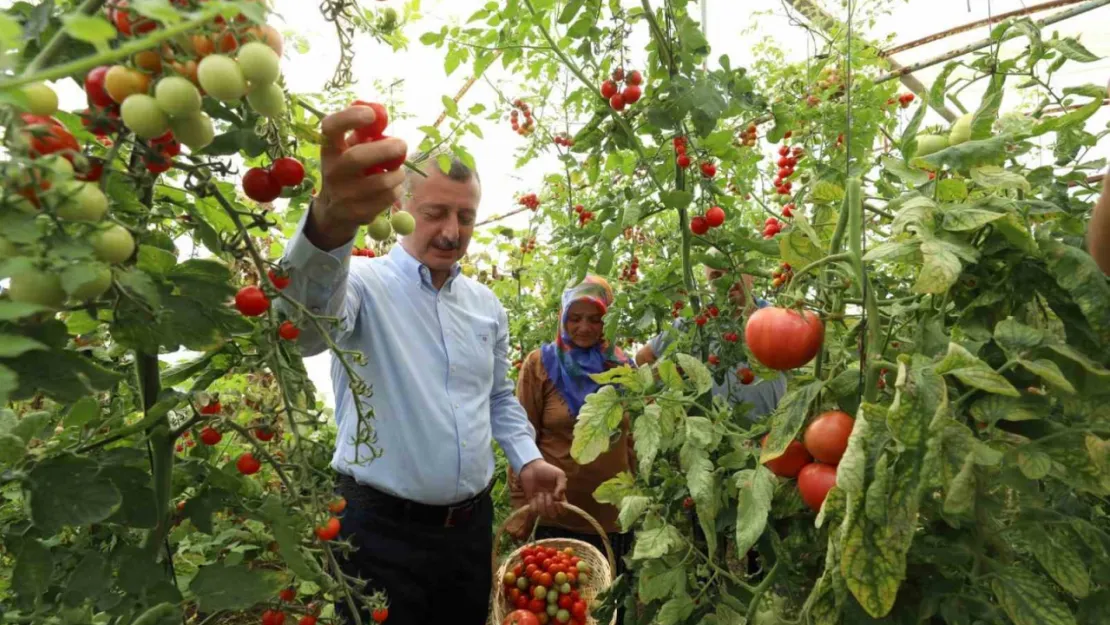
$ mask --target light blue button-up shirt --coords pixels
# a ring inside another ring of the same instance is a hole
[[[327,253],[317,248],[303,235],[304,219],[281,261],[292,279],[284,293],[317,313],[342,319],[332,338],[342,349],[360,351],[367,357],[365,366],[350,362],[360,378],[372,386],[373,396],[362,401],[374,409],[373,426],[382,455],[372,461],[368,448],[360,449],[356,460],[354,441],[358,419],[347,373],[333,354],[331,370],[336,404],[337,443],[331,467],[368,486],[409,500],[434,505],[454,504],[481,492],[493,478],[494,464],[491,439],[497,439],[515,472],[541,455],[535,442],[535,432],[514,393],[513,382],[507,377],[509,341],[507,314],[491,290],[460,273],[457,265],[441,290],[432,285],[430,270],[397,244],[388,255],[378,258],[350,257],[353,242]],[[297,345],[305,355],[316,355],[328,348],[312,324],[305,323]]]

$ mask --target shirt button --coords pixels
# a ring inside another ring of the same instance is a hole
[[[458,403],[455,403],[454,406],[455,409],[458,409],[460,407]]]
[[[311,309],[313,313],[319,313],[320,311],[321,310],[319,306],[312,306]]]
[[[460,445],[464,448],[468,447],[466,446],[468,445],[464,442]]]

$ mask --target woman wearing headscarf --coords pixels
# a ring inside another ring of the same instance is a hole
[[[608,534],[618,561],[618,570],[623,569],[620,561],[631,541],[629,536],[620,534],[617,509],[611,505],[598,503],[592,495],[599,485],[622,472],[632,472],[635,464],[628,417],[623,421],[621,434],[610,446],[609,450],[587,465],[579,465],[570,456],[576,420],[588,396],[601,387],[589,376],[632,362],[620,349],[604,340],[603,317],[613,301],[613,292],[606,280],[596,276],[588,276],[584,281],[564,292],[561,299],[560,323],[555,340],[528,354],[522,365],[517,385],[517,396],[537,433],[537,444],[545,460],[564,470],[567,476],[566,500],[595,518]],[[559,537],[578,539],[593,544],[604,552],[600,538],[590,524],[576,514],[566,512],[557,518],[541,518],[535,534],[538,539]],[[518,508],[527,503],[520,481],[510,468],[509,482],[513,507]],[[506,529],[518,537],[526,536],[536,518],[519,517],[515,525]]]

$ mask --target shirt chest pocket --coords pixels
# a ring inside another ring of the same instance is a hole
[[[460,361],[455,372],[463,376],[472,378],[480,382],[492,380],[494,365],[497,334],[497,323],[495,319],[474,316],[463,321],[460,328]]]

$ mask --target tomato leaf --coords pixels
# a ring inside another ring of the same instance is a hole
[[[946,516],[957,517],[967,516],[972,513],[975,505],[975,495],[976,481],[974,455],[969,452],[955,478],[948,486],[942,509]]]
[[[1072,37],[1064,37],[1066,38],[1051,40],[1046,43],[1048,47],[1057,51],[1063,56],[1070,60],[1083,63],[1097,62],[1100,58],[1092,53],[1076,39]]]
[[[989,392],[1018,398],[1020,394],[1007,379],[957,343],[950,343],[947,355],[936,367],[936,372],[940,374],[951,374],[967,385]]]
[[[47,346],[33,339],[19,335],[0,333],[0,358],[11,358],[20,356],[29,351],[48,349]]]
[[[667,524],[655,528],[642,530],[637,534],[632,556],[633,560],[655,559],[663,557],[684,543],[684,538],[677,528]]]
[[[579,464],[588,464],[609,449],[610,438],[615,428],[609,424],[616,418],[618,426],[623,414],[623,409],[618,392],[613,386],[605,386],[587,397],[575,423],[573,441],[571,447],[571,455]]]
[[[1004,213],[980,209],[962,205],[952,205],[943,208],[943,226],[945,230],[954,232],[973,231],[1004,217]]]
[[[50,550],[34,537],[28,536],[21,539],[11,580],[12,588],[25,605],[31,606],[38,597],[48,589],[54,564]]]
[[[594,499],[600,503],[607,503],[615,506],[619,506],[624,497],[632,495],[637,492],[633,476],[627,472],[622,472],[604,482],[594,491],[593,495]]]
[[[1058,585],[1076,598],[1085,598],[1090,592],[1090,576],[1087,570],[1087,565],[1067,539],[1056,531],[1029,531],[1028,546],[1039,563]]]
[[[962,269],[962,264],[959,258],[939,240],[932,239],[923,242],[920,249],[924,258],[924,262],[913,288],[915,292],[927,294],[943,294],[956,282]]]
[[[1046,256],[1046,266],[1058,285],[1069,293],[1098,337],[1104,342],[1110,341],[1110,284],[1095,263],[1092,257],[1081,249],[1054,241],[1047,233],[1037,239]]]
[[[991,586],[994,596],[1015,625],[1078,625],[1067,605],[1061,602],[1044,579],[1022,568],[1014,566],[1003,569],[992,577]]]
[[[968,141],[954,146],[949,147],[919,159],[914,159],[914,162],[921,161],[934,168],[946,167],[955,170],[963,170],[987,164],[1000,164],[1005,158],[1005,153],[1006,137],[995,137],[989,139]]]
[[[640,570],[639,582],[637,591],[640,601],[645,604],[667,598],[673,594],[685,592],[686,572],[685,567],[670,567],[660,560],[646,562],[644,568]]]
[[[694,602],[685,592],[681,592],[663,604],[653,623],[660,625],[675,625],[690,617],[694,610],[695,606]]]
[[[737,497],[737,514],[735,544],[736,553],[740,554],[747,553],[763,533],[766,525],[776,484],[775,475],[763,465],[759,465],[755,468],[738,472],[734,478],[739,490]]]
[[[635,418],[633,425],[633,434],[634,446],[641,474],[650,474],[650,470],[660,449],[662,438],[662,427],[660,422],[662,410],[658,403],[646,405],[643,414]]]
[[[1031,361],[1019,358],[1018,362],[1026,369],[1042,378],[1046,382],[1057,389],[1069,394],[1076,394],[1076,389],[1067,379],[1056,363],[1050,360],[1044,359],[1038,359]]]
[[[206,612],[212,612],[224,610],[243,610],[251,608],[256,604],[268,601],[287,583],[284,576],[276,572],[263,570],[253,570],[244,565],[228,566],[218,563],[201,567],[189,585],[189,589],[197,598],[200,609]]]
[[[698,359],[688,354],[679,353],[675,355],[678,365],[682,370],[687,378],[692,382],[698,395],[708,392],[713,386],[713,381],[712,376],[705,364]]]
[[[781,456],[791,441],[795,439],[805,421],[810,405],[816,398],[826,383],[820,379],[803,386],[799,387],[789,392],[783,399],[771,417],[771,430],[768,438],[762,449],[759,461],[762,464]]]
[[[989,189],[1019,189],[1027,192],[1031,190],[1031,185],[1022,175],[994,165],[986,165],[978,167],[971,168],[971,176],[973,181],[982,186]]]
[[[111,481],[99,473],[99,467],[95,461],[89,459],[67,454],[47,458],[35,466],[28,476],[31,518],[36,527],[46,535],[52,535],[67,526],[81,526],[105,520],[117,510],[122,502],[122,496]]]
[[[639,495],[624,497],[621,503],[618,520],[623,532],[629,532],[647,509],[651,502],[651,498],[646,496]]]
[[[1016,321],[1012,316],[996,324],[993,335],[994,339],[1007,353],[1014,353],[1031,349],[1041,344],[1044,339],[1044,332]]]

